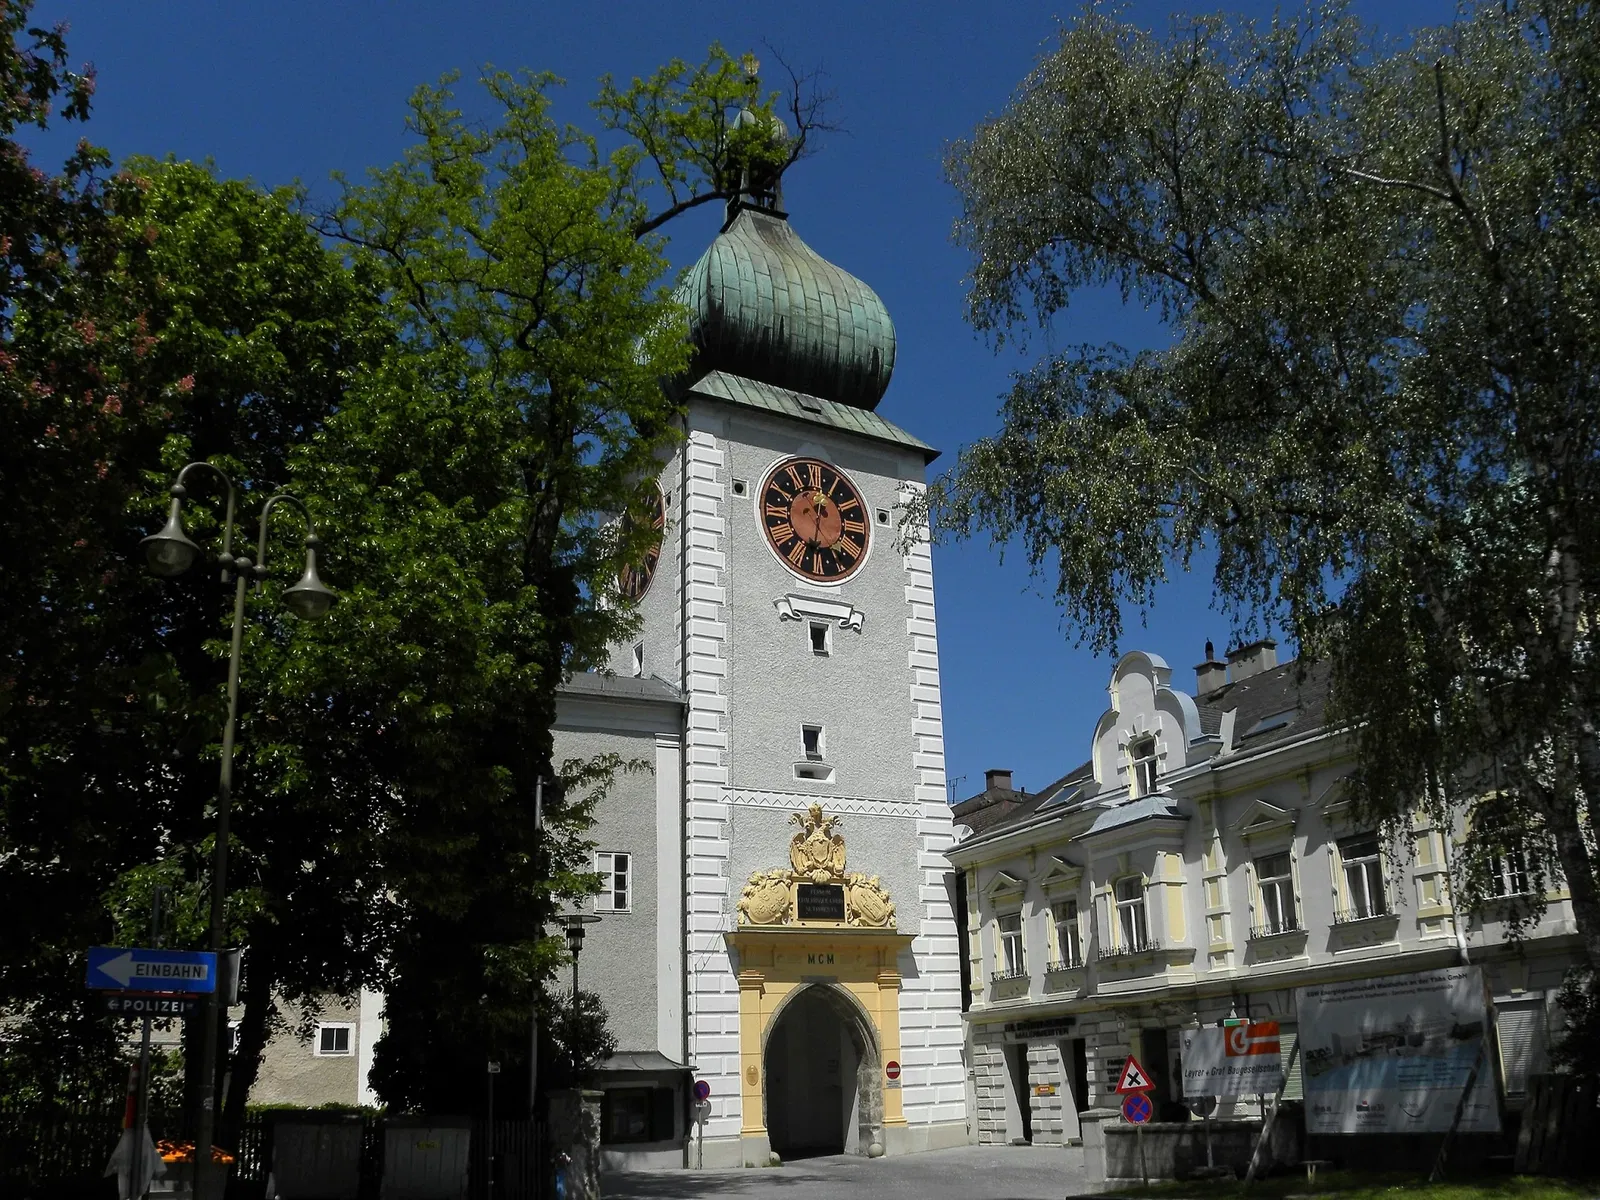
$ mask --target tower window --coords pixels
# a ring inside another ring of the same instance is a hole
[[[1157,770],[1156,743],[1153,735],[1135,739],[1129,746],[1130,767],[1130,787],[1132,796],[1136,798],[1151,794],[1156,790]]]
[[[620,852],[598,852],[595,856],[595,869],[601,878],[601,890],[595,898],[595,910],[599,912],[630,912],[631,854]]]
[[[644,676],[644,644],[641,640],[632,647],[632,674],[635,678]]]
[[[890,519],[890,515],[887,509],[877,509],[875,514],[878,523],[882,525],[887,525]]]
[[[734,495],[739,496],[743,496],[747,494],[748,488],[747,480],[735,478],[732,482],[732,490]]]
[[[809,636],[811,649],[814,655],[821,656],[829,656],[831,652],[831,641],[829,624],[822,621],[811,621],[809,625]]]
[[[805,757],[809,760],[821,760],[823,756],[823,727],[819,725],[808,725],[802,725],[802,740]]]
[[[320,1023],[317,1028],[317,1037],[315,1055],[333,1057],[348,1056],[353,1053],[352,1045],[353,1025],[345,1023]]]

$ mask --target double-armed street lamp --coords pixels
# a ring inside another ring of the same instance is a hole
[[[306,523],[306,564],[301,578],[281,593],[284,605],[303,620],[323,617],[338,597],[317,576],[317,554],[320,543],[313,523],[302,502],[282,490],[267,498],[259,517],[259,536],[255,560],[232,553],[236,522],[236,488],[227,475],[209,462],[195,462],[184,467],[170,489],[171,508],[163,530],[142,540],[151,572],[163,577],[177,577],[201,558],[202,550],[183,529],[182,504],[188,493],[184,482],[194,472],[208,472],[223,484],[226,496],[222,552],[218,560],[222,583],[234,582],[235,589],[227,688],[227,707],[222,739],[210,902],[209,949],[221,958],[225,936],[225,902],[233,765],[246,587],[252,580],[259,588],[268,576],[266,557],[270,515],[281,504],[297,510]],[[204,1175],[202,1164],[209,1165],[215,1125],[215,1095],[221,991],[212,991],[202,1007],[203,1026],[199,1124],[195,1154],[197,1191]]]

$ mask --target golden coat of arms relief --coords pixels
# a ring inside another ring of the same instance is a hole
[[[838,832],[842,819],[826,815],[821,804],[813,803],[805,810],[791,815],[790,822],[799,827],[789,846],[790,867],[756,872],[750,876],[737,905],[739,925],[769,926],[801,923],[797,916],[797,888],[803,884],[836,885],[843,889],[846,926],[895,929],[895,905],[878,877],[848,871],[844,837]]]

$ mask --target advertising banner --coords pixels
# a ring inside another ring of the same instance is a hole
[[[1276,1093],[1283,1082],[1279,1024],[1275,1021],[1264,1021],[1219,1028],[1202,1028],[1183,1032],[1181,1061],[1184,1099],[1212,1096],[1227,1097]]]
[[[1307,1133],[1431,1133],[1448,1131],[1475,1063],[1478,1077],[1462,1111],[1461,1132],[1499,1132],[1494,1070],[1485,1041],[1488,1015],[1481,970],[1476,967],[1457,967],[1424,972],[1306,987],[1298,990],[1300,1051],[1303,1069]]]

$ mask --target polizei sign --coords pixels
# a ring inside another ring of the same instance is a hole
[[[1279,1026],[1276,1020],[1236,1024],[1223,1028],[1204,1028],[1184,1032],[1182,1058],[1183,1094],[1186,1099],[1208,1096],[1224,1097],[1276,1093],[1284,1079]]]

